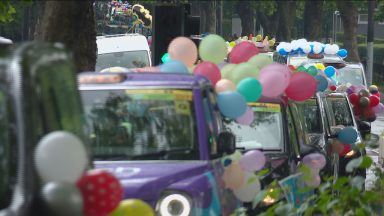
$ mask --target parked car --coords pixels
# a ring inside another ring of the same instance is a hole
[[[221,179],[224,169],[222,162],[223,156],[231,154],[235,151],[235,139],[233,134],[223,130],[223,125],[216,101],[216,96],[209,81],[205,78],[186,74],[132,73],[85,73],[79,75],[80,89],[87,121],[91,129],[90,134],[95,167],[110,170],[119,178],[125,190],[124,198],[139,198],[151,204],[156,210],[159,215],[229,215],[242,204],[236,198],[231,190],[226,189]]]
[[[42,186],[45,182],[38,177],[34,159],[34,150],[41,138],[53,131],[62,130],[73,133],[85,141],[82,119],[83,115],[80,96],[77,90],[74,66],[65,50],[58,44],[52,45],[34,42],[26,43],[13,50],[13,54],[6,52],[7,48],[0,43],[0,164],[0,215],[8,216],[15,215],[51,215],[47,210],[46,206],[41,197]]]
[[[326,66],[335,66],[333,67],[338,68],[346,65],[343,59],[337,55],[321,54],[321,55],[313,56],[305,54],[294,54],[292,55],[288,55],[287,60],[287,65],[292,65],[295,67],[297,67],[304,64],[309,64],[322,63]]]
[[[141,68],[145,67],[152,66],[151,61],[151,54],[148,42],[145,36],[138,34],[117,34],[119,35],[114,35],[98,36],[96,40],[98,51],[97,56],[96,67],[96,71],[100,71],[107,68],[114,67],[137,68]]]
[[[337,85],[345,85],[349,84],[357,86],[362,86],[367,87],[366,79],[365,75],[364,66],[360,63],[347,63],[345,66],[338,69],[338,73],[336,73],[337,83]]]

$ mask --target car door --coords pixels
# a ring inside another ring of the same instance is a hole
[[[291,108],[292,110],[292,104],[289,104],[289,105],[286,110],[288,134],[289,143],[288,145],[289,157],[290,169],[290,173],[296,173],[298,164],[301,159],[300,154],[300,150],[299,139],[292,113]]]

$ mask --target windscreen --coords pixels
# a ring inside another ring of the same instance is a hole
[[[364,80],[363,75],[364,77],[363,70],[360,68],[351,68],[347,66],[339,69],[338,70],[336,74],[336,78],[338,86],[339,85],[345,85],[349,83],[349,84],[358,86],[360,85],[364,85]]]
[[[150,66],[148,52],[144,50],[141,50],[137,51],[132,51],[120,52],[112,53],[98,54],[97,58],[96,67],[96,71],[100,71],[107,68],[114,67],[135,68],[140,68]]]
[[[246,125],[240,124],[235,121],[225,120],[225,126],[227,130],[235,134],[236,138],[236,148],[252,149],[273,150],[283,149],[284,140],[283,125],[281,108],[280,104],[268,103],[251,103],[251,107],[254,113],[254,120],[250,125]]]
[[[98,160],[194,160],[199,158],[198,149],[196,143],[196,124],[191,90],[146,89],[126,89],[124,90],[83,90],[81,94],[88,124],[90,129],[89,135],[92,141],[92,148],[93,156]]]

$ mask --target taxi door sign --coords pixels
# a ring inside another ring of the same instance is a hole
[[[249,103],[248,105],[252,107],[253,111],[258,112],[281,112],[281,109],[280,104],[272,103]]]
[[[278,182],[283,189],[285,196],[289,203],[293,204],[294,208],[299,208],[301,204],[314,194],[314,189],[308,190],[302,178],[303,173],[299,173],[297,174],[291,175],[285,178]]]

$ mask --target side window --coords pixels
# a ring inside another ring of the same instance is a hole
[[[204,113],[206,121],[207,133],[210,155],[215,158],[218,154],[217,147],[217,142],[216,138],[218,133],[217,130],[217,124],[215,120],[215,116],[213,116],[213,109],[210,102],[209,93],[208,91],[204,91],[203,94],[203,103]]]
[[[291,152],[292,156],[297,157],[299,154],[300,156],[300,151],[299,147],[297,134],[296,129],[292,116],[291,111],[291,107],[286,109],[288,126],[289,136],[289,147],[291,150]]]

